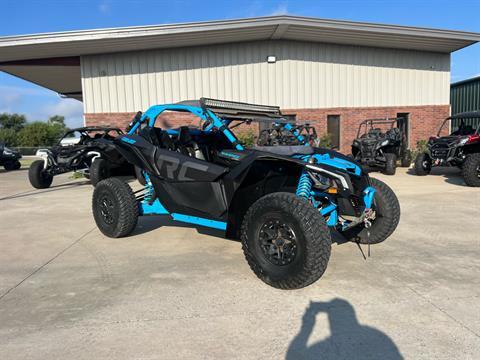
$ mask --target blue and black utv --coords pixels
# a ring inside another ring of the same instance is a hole
[[[241,239],[244,253],[251,268],[260,279],[274,287],[288,289],[305,287],[319,279],[326,269],[331,249],[331,229],[338,231],[350,240],[365,244],[382,242],[393,233],[399,223],[400,209],[398,201],[392,190],[381,181],[369,177],[356,162],[337,152],[308,146],[258,146],[247,149],[231,131],[237,124],[254,120],[283,121],[279,107],[257,105],[202,98],[198,101],[187,101],[175,104],[151,106],[144,114],[138,113],[130,125],[128,134],[117,137],[114,142],[121,154],[132,164],[142,169],[147,183],[143,189],[134,193],[127,183],[117,178],[109,178],[98,183],[93,194],[93,215],[100,230],[109,237],[127,236],[135,229],[139,215],[165,215],[174,220],[222,230],[227,237]],[[185,127],[166,130],[155,127],[156,118],[165,111],[188,112],[198,117],[204,122],[200,128]]]

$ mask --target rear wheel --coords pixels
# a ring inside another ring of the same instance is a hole
[[[401,159],[401,167],[410,167],[410,166],[412,162],[412,158],[411,153],[408,149],[403,155]]]
[[[99,182],[94,190],[92,204],[92,210],[96,224],[102,233],[108,237],[117,238],[129,235],[135,229],[138,219],[139,213],[137,201],[129,185],[125,182],[117,178],[109,178]]]
[[[425,176],[429,174],[431,170],[432,166],[432,162],[428,154],[424,153],[419,153],[421,154],[418,154],[415,160],[414,166],[415,174],[419,176]]]
[[[277,192],[267,195],[256,201],[248,210],[243,220],[241,232],[242,246],[246,259],[254,273],[264,282],[274,287],[284,289],[295,289],[304,287],[311,284],[320,278],[326,269],[330,257],[331,245],[330,231],[321,215],[309,202],[290,193]]]
[[[18,160],[14,160],[14,161],[9,162],[4,165],[5,170],[9,171],[16,170],[20,169],[21,165],[21,164]]]
[[[468,186],[475,187],[480,187],[480,152],[475,154],[469,154],[463,164],[462,170],[462,174],[465,182]]]
[[[397,158],[395,154],[390,153],[386,153],[385,155],[386,161],[385,168],[383,172],[387,175],[394,175],[396,171],[396,162]]]
[[[375,213],[375,217],[371,222],[371,227],[367,230],[364,225],[359,225],[342,233],[347,239],[358,242],[362,244],[375,244],[383,242],[386,239],[392,234],[398,225],[400,218],[400,207],[398,199],[392,189],[383,182],[375,178],[371,178],[371,186],[376,190],[372,207]]]
[[[92,185],[95,186],[102,180],[106,179],[110,177],[110,168],[108,162],[104,159],[100,158],[96,158],[92,163],[90,167],[89,174],[90,180]]]
[[[30,165],[29,172],[29,180],[32,186],[38,189],[42,189],[50,187],[53,180],[53,176],[47,172],[44,168],[44,160],[36,160]]]

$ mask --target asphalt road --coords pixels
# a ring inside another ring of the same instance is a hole
[[[173,224],[161,218],[142,218],[133,236],[122,239],[107,239],[96,228],[91,213],[91,184],[81,180],[70,180],[67,175],[56,177],[51,189],[34,191],[28,183],[25,170],[7,173],[0,170],[0,359],[371,359],[480,359],[480,190],[466,187],[459,176],[451,171],[444,175],[416,177],[401,169],[395,177],[373,175],[385,180],[397,193],[402,207],[401,222],[396,232],[384,243],[371,247],[371,257],[364,258],[368,250],[352,243],[334,244],[328,270],[320,281],[303,290],[283,291],[270,288],[255,277],[243,257],[240,243],[219,237],[217,233],[198,228]]]

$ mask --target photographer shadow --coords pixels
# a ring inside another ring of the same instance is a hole
[[[350,303],[345,300],[337,298],[329,302],[311,302],[304,315],[300,331],[291,342],[287,351],[286,360],[311,359],[375,359],[390,360],[403,358],[394,342],[383,332],[372,327],[360,324],[357,319],[354,309]],[[319,313],[325,313],[328,318],[330,329],[330,337],[308,346],[307,344],[316,323],[316,318]]]

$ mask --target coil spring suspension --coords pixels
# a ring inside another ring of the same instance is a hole
[[[150,203],[153,198],[154,194],[154,189],[151,181],[148,174],[145,172],[143,172],[146,182],[145,187],[145,196],[144,198],[145,202]]]
[[[297,196],[302,197],[308,199],[311,197],[311,190],[313,185],[313,181],[310,176],[306,171],[303,171],[300,177],[300,179],[297,187],[296,194]]]

